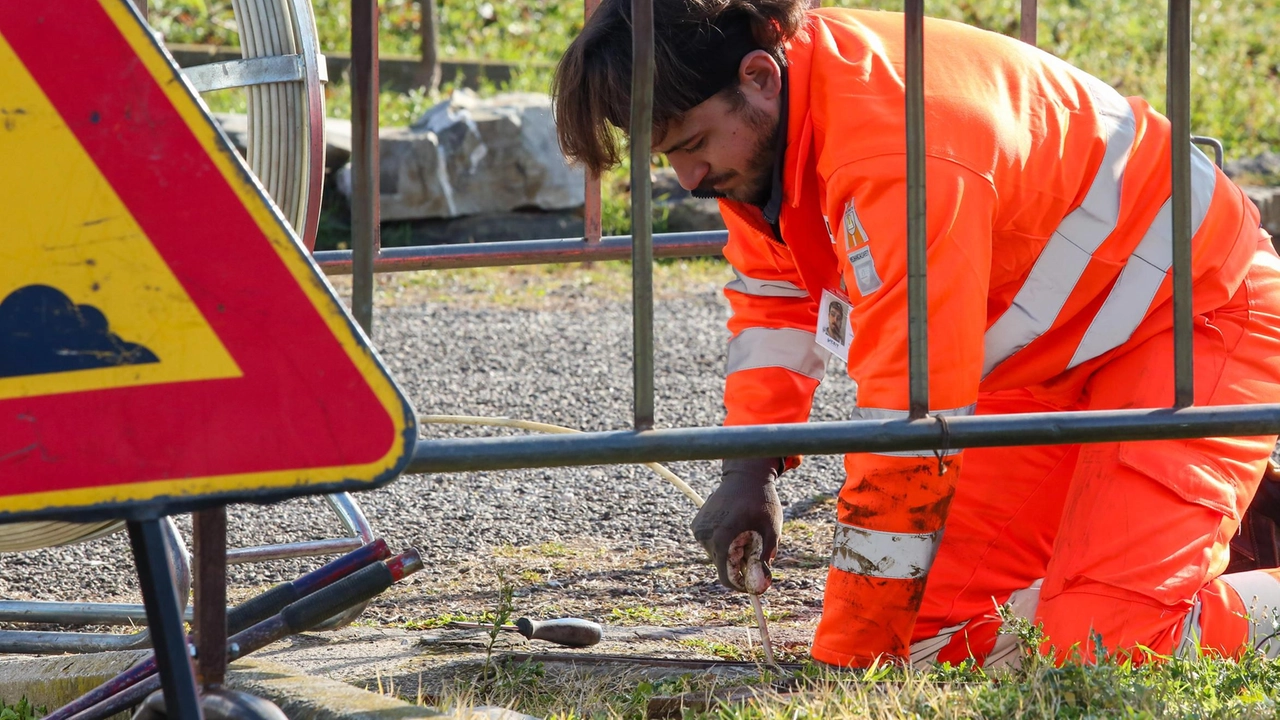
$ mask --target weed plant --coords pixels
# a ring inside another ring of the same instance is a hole
[[[47,714],[47,708],[43,707],[34,707],[24,695],[16,704],[10,705],[0,699],[0,720],[33,720]]]

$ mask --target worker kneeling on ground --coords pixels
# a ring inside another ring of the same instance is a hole
[[[816,660],[838,666],[864,666],[881,656],[920,661],[1000,660],[994,605],[1011,602],[1046,631],[1045,651],[1090,660],[1098,649],[1125,656],[1140,647],[1167,654],[1197,647],[1235,657],[1272,632],[1270,608],[1280,607],[1280,574],[1268,569],[1225,575],[1229,544],[1258,487],[1276,436],[1069,445],[848,455],[822,615],[811,652]],[[924,24],[930,408],[934,416],[1162,407],[1172,404],[1170,123],[1141,99],[1129,97],[1046,53],[1000,35],[932,19]],[[829,352],[844,358],[858,389],[855,420],[908,417],[906,182],[902,14],[807,7],[807,0],[656,0],[654,139],[686,189],[718,199],[730,236],[724,252],[739,277],[725,288],[732,308],[725,401],[729,425],[805,422]],[[1250,201],[1197,149],[1190,147],[1193,238],[1195,404],[1280,403],[1280,263]],[[614,129],[628,126],[631,79],[630,0],[604,0],[558,66],[554,99],[561,144],[569,157],[598,172],[619,160]],[[759,533],[766,561],[774,556],[782,519],[774,481],[799,458],[725,460],[722,483],[694,520],[694,534],[715,560],[724,584],[761,592],[770,578],[742,573],[743,533]]]

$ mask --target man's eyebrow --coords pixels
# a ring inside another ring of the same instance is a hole
[[[656,147],[652,148],[653,152],[663,154],[667,154],[686,145],[697,135],[697,131],[690,132],[690,133],[679,141],[668,145],[669,149],[660,149]]]

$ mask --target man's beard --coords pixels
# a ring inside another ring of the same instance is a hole
[[[755,143],[744,172],[730,171],[705,178],[690,194],[695,197],[717,199],[722,198],[763,207],[769,200],[772,190],[772,180],[777,151],[779,123],[771,120],[768,113],[744,102],[738,112],[743,113],[748,126],[756,135]],[[739,175],[746,179],[739,186],[726,192],[717,191],[714,187]]]

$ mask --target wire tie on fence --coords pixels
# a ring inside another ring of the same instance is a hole
[[[945,416],[937,414],[936,418],[940,424],[941,432],[941,445],[939,449],[935,449],[934,452],[938,462],[938,476],[945,475],[947,469],[944,463],[944,458],[949,450],[949,428]]]

